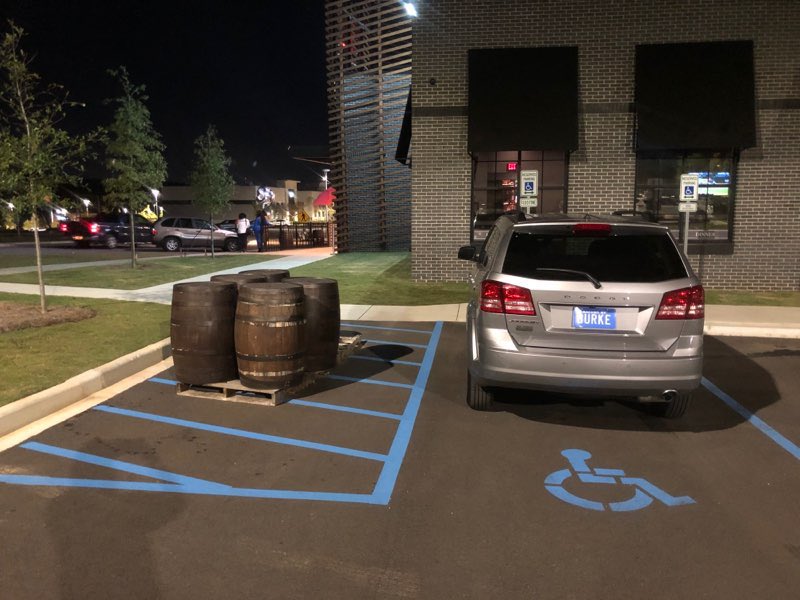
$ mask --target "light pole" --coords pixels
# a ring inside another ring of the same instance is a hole
[[[80,198],[80,199],[84,205],[86,212],[87,218],[89,214],[89,207],[91,204],[90,200],[86,198]]]
[[[154,198],[154,215],[155,213],[157,219],[160,218],[160,215],[158,207],[158,199],[160,195],[160,191],[154,188],[149,188]]]

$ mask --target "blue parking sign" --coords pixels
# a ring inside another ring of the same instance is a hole
[[[534,182],[532,181],[525,181],[524,184],[524,191],[527,193],[532,193],[535,191],[534,188]]]
[[[684,196],[687,197],[694,197],[695,191],[695,187],[692,185],[686,185],[688,186],[684,186]]]

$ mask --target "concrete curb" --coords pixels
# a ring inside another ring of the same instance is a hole
[[[0,408],[0,438],[55,412],[82,400],[88,396],[158,363],[171,355],[170,339],[167,338],[71,378],[64,382],[48,389],[36,393]]]

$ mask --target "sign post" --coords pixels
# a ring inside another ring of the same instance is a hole
[[[522,170],[520,180],[520,192],[519,208],[526,212],[524,209],[536,208],[538,205],[538,170]]]
[[[679,212],[684,213],[683,232],[683,247],[684,253],[688,258],[689,215],[689,212],[697,212],[697,207],[699,180],[699,176],[695,174],[682,174],[680,178],[680,195]]]

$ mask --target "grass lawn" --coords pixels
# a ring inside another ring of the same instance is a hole
[[[60,383],[89,369],[96,367],[169,336],[169,324],[170,306],[157,304],[87,299],[48,297],[48,305],[73,305],[90,307],[97,312],[95,317],[78,322],[7,332],[0,335],[0,360],[3,366],[2,386],[0,386],[0,406]],[[0,300],[38,304],[38,296],[0,293]]]
[[[325,277],[338,279],[341,302],[345,304],[409,305],[449,304],[468,302],[470,286],[466,283],[412,283],[411,278],[411,257],[407,252],[384,253],[349,253],[336,255],[330,258],[293,269],[290,273],[295,276]]]
[[[107,256],[100,257],[85,253],[81,255],[61,256],[57,255],[45,256],[42,257],[42,264],[45,265],[75,263],[84,262],[91,262],[97,260],[108,260]],[[4,268],[25,267],[35,267],[35,258],[32,247],[30,256],[8,255],[0,255],[0,269]]]
[[[705,289],[706,304],[736,305],[800,307],[800,292],[746,292]]]
[[[132,269],[129,264],[79,268],[60,271],[44,272],[44,280],[46,285],[54,285],[119,289],[138,289],[170,282],[240,266],[245,267],[253,264],[275,259],[275,256],[220,253],[213,259],[209,256],[199,256],[151,259],[139,259],[136,269]],[[38,284],[36,272],[9,275],[0,275],[0,282]]]

